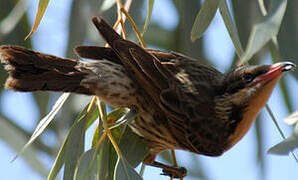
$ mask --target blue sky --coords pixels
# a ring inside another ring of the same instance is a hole
[[[236,179],[248,180],[260,178],[260,167],[256,164],[255,149],[255,132],[253,127],[245,137],[233,148],[222,156],[215,158],[203,156],[198,157],[204,164],[204,169],[211,179],[227,179],[231,180]],[[40,51],[60,56],[64,56],[65,52],[68,25],[63,23],[68,20],[69,6],[72,0],[62,0],[58,1],[51,1],[48,9],[42,21],[37,33],[33,35],[34,49]],[[222,71],[226,70],[233,57],[234,48],[222,21],[218,13],[205,34],[206,55],[213,60],[215,65]],[[18,93],[6,91],[0,103],[3,113],[15,120],[20,124],[30,130],[34,129],[39,114],[36,110],[36,105],[32,100],[32,95],[29,93]],[[0,167],[3,179],[27,179],[38,180],[42,177],[30,169],[23,160],[22,158],[18,158],[14,163],[9,163],[16,153],[0,139],[0,150],[1,158]],[[264,154],[265,157],[267,174],[266,179],[270,180],[291,179],[295,179],[298,166],[292,157],[286,156],[277,156]],[[176,14],[174,7],[169,5],[168,0],[155,1],[155,5],[152,20],[157,22],[170,29],[177,25]],[[262,113],[263,119],[261,123],[263,128],[264,148],[264,153],[272,146],[281,141],[281,138],[267,112],[263,109]],[[284,107],[283,101],[280,96],[280,90],[276,87],[268,103],[272,109],[282,128],[288,136],[291,129],[280,120],[288,115]],[[148,167],[147,166],[144,179],[169,179],[160,175],[160,170],[156,168]],[[195,163],[186,152],[178,151],[177,156],[179,163],[187,167],[188,162]],[[35,0],[30,2],[29,13],[33,23],[38,2],[39,1]],[[286,79],[291,86],[292,94],[298,87],[297,81],[286,74]],[[293,101],[295,110],[297,110],[298,104],[298,97],[295,96]],[[53,162],[48,160],[48,158],[43,156],[49,168]],[[269,54],[266,58],[266,62],[271,63]]]

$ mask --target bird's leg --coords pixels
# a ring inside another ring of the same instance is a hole
[[[187,172],[186,168],[182,167],[179,167],[166,165],[162,163],[158,162],[154,160],[156,155],[149,154],[145,159],[143,162],[144,164],[160,168],[162,168],[162,175],[168,176],[172,178],[178,178],[182,179],[186,176]]]
[[[162,173],[163,171],[162,175],[168,176],[174,178],[179,178],[181,179],[186,176],[187,172],[186,168],[182,167],[178,167],[166,165],[158,162],[156,161],[155,161],[150,164],[147,164],[155,167],[156,167],[162,168]]]

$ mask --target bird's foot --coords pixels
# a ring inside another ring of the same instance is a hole
[[[186,168],[182,167],[169,166],[155,161],[152,163],[147,165],[149,165],[157,167],[162,168],[162,173],[163,171],[162,175],[168,176],[172,178],[178,178],[182,179],[186,176],[187,172]]]

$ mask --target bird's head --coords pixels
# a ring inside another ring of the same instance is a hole
[[[225,103],[230,103],[231,108],[230,109],[229,120],[235,122],[235,127],[233,131],[229,137],[229,147],[230,147],[240,140],[248,130],[259,112],[265,105],[270,95],[276,84],[283,74],[284,72],[292,70],[295,68],[295,64],[288,62],[282,62],[271,65],[242,66],[227,73],[224,78],[223,83],[224,91]]]
[[[261,104],[265,105],[266,102],[276,84],[284,72],[292,70],[295,68],[295,64],[288,62],[282,62],[280,63],[276,63],[272,65],[265,65],[245,66],[241,66],[227,73],[223,81],[225,89],[225,94],[229,95],[233,99],[233,103],[236,105],[246,104],[251,102],[256,99],[263,99]]]

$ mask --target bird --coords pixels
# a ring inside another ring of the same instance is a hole
[[[295,64],[288,62],[281,62],[270,65],[241,65],[227,72],[223,73],[212,67],[202,63],[197,59],[191,58],[177,52],[169,52],[148,48],[144,48],[134,42],[124,39],[100,16],[93,16],[92,21],[104,40],[108,43],[109,47],[87,46],[77,46],[74,50],[79,57],[93,60],[95,61],[84,61],[59,57],[30,50],[22,47],[11,45],[1,45],[0,50],[0,58],[9,74],[5,87],[12,90],[25,92],[40,91],[51,91],[70,92],[96,96],[101,100],[115,107],[125,107],[135,110],[138,114],[136,118],[129,123],[130,128],[143,139],[149,148],[149,153],[143,162],[146,164],[162,168],[165,175],[180,178],[186,176],[186,169],[182,167],[175,167],[155,161],[155,157],[161,152],[170,149],[179,149],[207,156],[220,156],[236,144],[247,133],[259,112],[265,105],[279,79],[285,72],[295,69]]]

